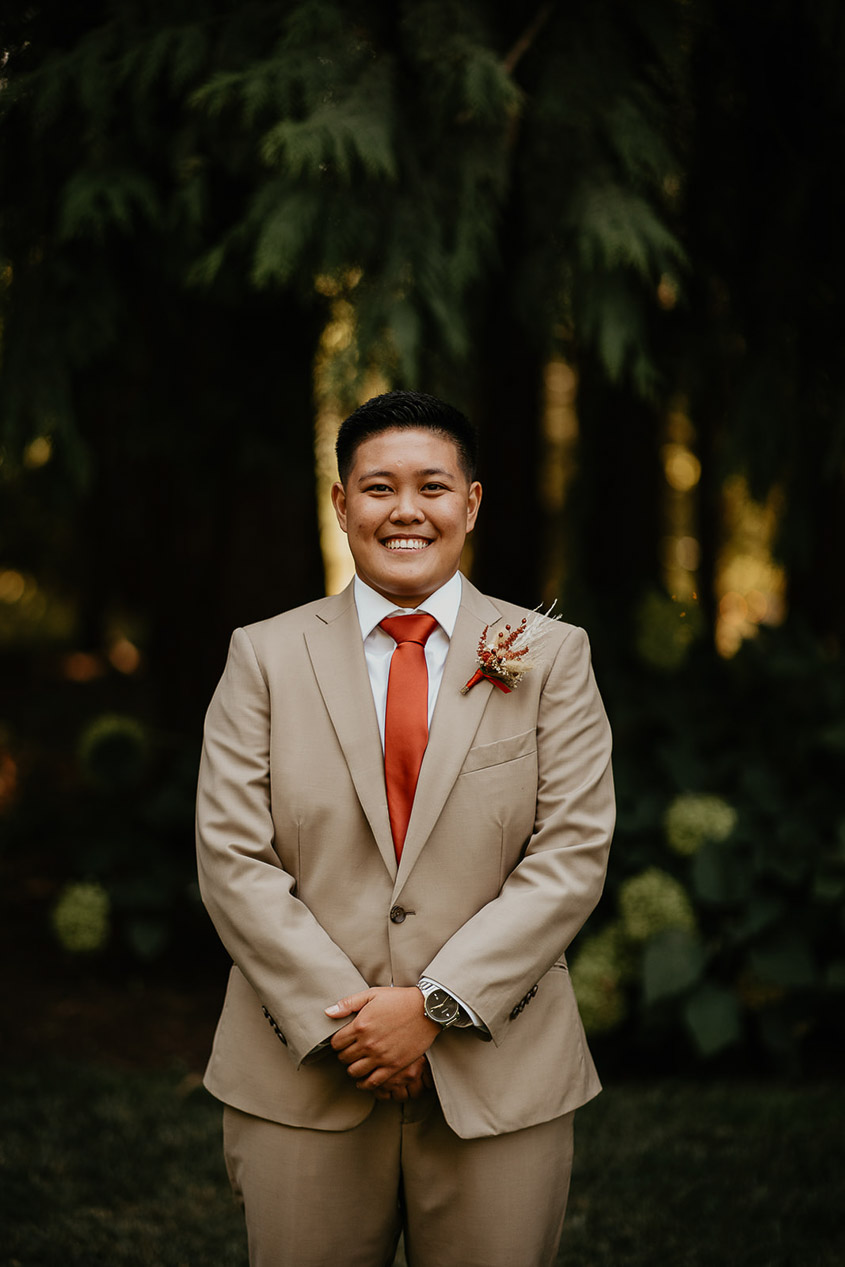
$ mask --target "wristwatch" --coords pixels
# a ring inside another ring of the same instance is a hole
[[[422,989],[425,1015],[445,1029],[461,1021],[466,1015],[457,1000],[441,987]]]

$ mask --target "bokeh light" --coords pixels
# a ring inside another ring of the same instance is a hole
[[[51,459],[53,450],[52,441],[49,436],[37,436],[24,448],[23,461],[25,467],[32,470],[37,469],[47,464]]]
[[[668,444],[663,447],[662,454],[666,479],[672,488],[680,492],[687,492],[696,486],[701,476],[701,464],[693,452],[685,446],[680,444]]]
[[[776,625],[783,621],[786,611],[786,578],[784,569],[774,561],[772,552],[782,501],[779,490],[772,492],[763,504],[751,498],[746,479],[736,474],[726,481],[723,490],[725,540],[717,562],[716,589],[718,604],[715,638],[717,650],[727,659],[735,654],[745,639],[756,636],[761,624]]]

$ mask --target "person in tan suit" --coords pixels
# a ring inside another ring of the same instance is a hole
[[[224,1107],[224,1151],[234,1191],[244,1201],[251,1267],[390,1267],[401,1229],[411,1267],[539,1267],[555,1262],[568,1193],[574,1110],[600,1091],[567,970],[565,951],[601,895],[614,819],[609,729],[596,686],[584,631],[479,593],[457,569],[481,502],[473,429],[462,414],[430,395],[395,391],[366,402],[340,427],[334,505],[355,561],[356,577],[344,592],[234,632],[224,673],[207,714],[197,802],[199,878],[204,901],[233,963],[205,1082]],[[421,745],[411,775],[402,774],[406,738],[420,729]],[[406,655],[415,661],[406,694],[399,696]]]

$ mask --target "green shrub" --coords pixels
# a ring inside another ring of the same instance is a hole
[[[149,752],[149,742],[145,727],[132,717],[109,713],[102,715],[89,724],[81,735],[78,747],[78,755],[81,768],[92,783],[102,789],[119,791],[138,785],[145,771]]]
[[[70,882],[53,917],[54,930],[68,949],[81,949],[86,934],[93,942],[97,908],[92,895],[96,892],[106,907],[112,946],[141,961],[152,961],[172,950],[177,934],[191,926],[191,915],[202,915],[196,887],[193,819],[198,752],[161,735],[131,716],[107,712],[85,725],[77,744],[78,776],[60,810],[72,854],[71,871],[93,883]]]
[[[845,750],[845,675],[840,663],[793,629],[766,631],[726,663],[700,645],[667,681],[667,666],[649,673],[638,662],[606,666],[599,676],[613,728],[618,820],[605,897],[572,952],[572,974],[588,1030],[596,1035],[613,1032],[615,1047],[688,1051],[705,1060],[730,1050],[758,1060],[763,1051],[780,1070],[797,1070],[805,1052],[832,1051],[842,1039],[845,984],[845,812],[840,791]],[[633,970],[623,980],[607,947],[618,946],[619,929]]]
[[[641,660],[650,668],[669,673],[676,671],[684,664],[695,640],[702,633],[702,622],[698,605],[695,601],[684,603],[663,593],[651,591],[643,598],[637,613],[636,650]]]

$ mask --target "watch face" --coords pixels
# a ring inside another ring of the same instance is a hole
[[[443,1025],[447,1025],[453,1022],[459,1015],[460,1007],[455,999],[443,990],[437,989],[428,994],[425,1000],[425,1013],[431,1019]]]

